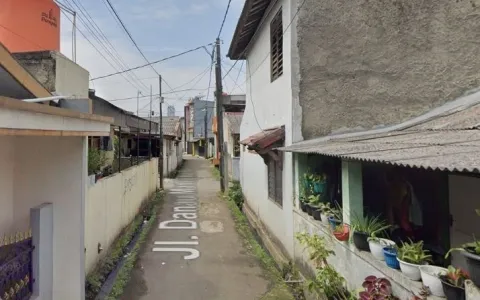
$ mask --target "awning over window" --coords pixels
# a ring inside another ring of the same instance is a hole
[[[285,131],[284,126],[278,126],[280,127],[269,128],[248,137],[239,142],[241,144],[247,146],[249,150],[253,150],[258,152],[262,152],[262,150],[268,149],[272,146],[282,142],[283,143],[285,136]]]

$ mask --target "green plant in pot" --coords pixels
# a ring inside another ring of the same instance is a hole
[[[345,279],[334,269],[331,266],[327,265],[317,270],[315,278],[307,281],[307,287],[310,293],[311,293],[316,297],[315,299],[342,300],[355,300],[356,298],[353,294],[348,291],[345,286]]]
[[[331,204],[327,202],[328,203],[320,203],[320,215],[321,221],[324,225],[328,226],[329,222],[328,219],[331,215],[332,217],[332,209]]]
[[[423,249],[423,240],[416,243],[410,240],[409,242],[403,243],[399,249],[397,258],[400,264],[400,268],[402,272],[410,279],[416,281],[420,281],[421,277],[419,266],[424,265],[431,261],[432,256],[428,252],[428,251]]]
[[[296,238],[300,244],[304,245],[309,252],[309,257],[312,261],[316,269],[316,273],[315,277],[307,281],[307,287],[316,299],[343,300],[355,300],[350,292],[345,287],[345,280],[335,269],[328,264],[327,258],[335,253],[327,247],[327,243],[324,237],[321,237],[315,234],[311,235],[307,233],[297,233]]]
[[[319,195],[310,195],[308,199],[309,201],[309,206],[310,206],[312,210],[312,214],[311,214],[315,220],[321,220],[321,215],[320,217],[321,212],[320,207],[321,209],[321,196]]]
[[[313,174],[308,171],[303,175],[303,185],[305,189],[310,190],[313,188]]]
[[[316,194],[321,194],[325,192],[326,182],[326,178],[328,177],[324,174],[315,174],[311,176],[311,179],[313,191]]]
[[[465,300],[465,280],[470,279],[468,273],[458,268],[458,269],[454,268],[453,266],[449,266],[446,274],[439,276],[442,283],[443,290],[447,300]]]
[[[446,255],[447,258],[452,251],[461,251],[461,252],[465,258],[472,282],[478,287],[480,287],[480,242],[473,236],[474,241],[469,243],[464,244],[461,248],[452,248]],[[476,214],[480,216],[480,209],[476,209]]]
[[[355,215],[353,219],[351,224],[353,233],[352,237],[355,245],[357,249],[364,251],[370,251],[369,243],[368,238],[373,234],[381,232],[390,227],[385,221],[378,216],[370,217],[372,216],[363,216]]]
[[[303,212],[307,212],[307,205],[308,203],[306,194],[305,189],[306,188],[300,185],[299,198],[299,202],[300,208]]]
[[[341,207],[337,204],[336,208],[332,208],[330,212],[331,212],[330,216],[328,218],[329,224],[332,230],[335,230],[336,227],[341,224],[343,220],[342,211]]]
[[[379,260],[385,260],[385,256],[383,250],[383,248],[390,246],[394,246],[395,242],[386,238],[379,237],[381,236],[385,236],[384,232],[387,229],[392,225],[386,225],[386,228],[380,228],[377,230],[372,232],[368,238],[367,239],[369,246],[370,251],[375,258]]]

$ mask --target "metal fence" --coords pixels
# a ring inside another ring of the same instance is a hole
[[[34,247],[32,246],[31,231],[24,233],[18,233],[9,237],[0,238],[0,298],[3,300],[23,300],[29,299],[32,293],[32,286],[33,282],[32,275],[32,252]]]

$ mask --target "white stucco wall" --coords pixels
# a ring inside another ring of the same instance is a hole
[[[286,31],[283,37],[283,75],[271,83],[270,64],[270,53],[270,22],[281,6],[284,31],[290,22],[292,13],[291,8],[292,0],[280,0],[273,8],[258,32],[247,55],[247,82],[246,105],[240,131],[240,140],[268,128],[284,125],[286,134],[285,139],[285,145],[290,145],[292,141],[292,92],[291,85],[292,77],[291,54],[292,45],[291,38],[291,27]],[[258,217],[275,237],[282,243],[288,253],[293,255],[292,182],[292,156],[289,152],[284,155],[283,176],[283,208],[268,199],[267,168],[261,156],[241,150],[241,160],[240,164],[241,172],[240,177],[244,194],[249,205]]]
[[[53,238],[53,291],[54,299],[84,299],[84,206],[86,167],[86,137],[35,137],[25,136],[23,137],[12,137],[11,142],[14,146],[14,169],[11,175],[13,179],[14,202],[13,211],[13,231],[24,231],[29,228],[30,216],[30,209],[43,203],[53,203],[53,223],[54,227]]]
[[[13,141],[14,137],[2,136],[0,140],[0,190],[2,197],[0,197],[0,236],[7,234],[11,234],[13,230],[13,198],[14,200],[13,185],[14,159],[14,143]]]
[[[183,157],[183,144],[180,140],[176,146],[174,141],[169,139],[164,139],[163,144],[164,163],[163,166],[163,175],[166,176],[176,169],[182,161]]]
[[[122,229],[132,222],[134,218],[138,213],[142,203],[155,192],[159,184],[158,177],[158,158],[154,158],[139,165],[131,167],[121,172],[102,179],[88,189],[85,210],[85,240],[86,256],[85,260],[86,272],[90,272],[97,262],[104,256],[111,245]],[[98,244],[99,242],[104,250],[98,254]]]

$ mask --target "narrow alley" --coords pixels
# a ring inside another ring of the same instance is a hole
[[[235,230],[235,225],[226,203],[218,197],[219,183],[212,176],[209,162],[203,159],[187,157],[176,179],[165,182],[166,190],[166,199],[157,222],[157,226],[150,235],[144,246],[138,262],[122,299],[127,300],[157,300],[161,299],[170,300],[217,300],[224,299],[235,300],[258,299],[267,292],[268,280],[263,277],[263,272],[255,258],[247,253],[242,244],[242,240]]]

